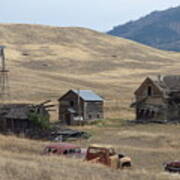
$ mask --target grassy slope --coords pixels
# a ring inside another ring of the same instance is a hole
[[[39,101],[51,98],[55,101],[60,96],[70,88],[75,88],[92,89],[106,97],[106,116],[111,117],[119,117],[122,119],[131,119],[133,114],[129,107],[134,90],[147,75],[172,73],[179,73],[179,54],[156,50],[139,44],[86,29],[78,28],[60,28],[32,25],[0,25],[0,42],[7,46],[6,53],[7,61],[10,72],[9,76],[11,97],[10,101]],[[178,177],[164,173],[162,167],[162,163],[171,159],[178,159],[179,137],[179,126],[172,125],[168,126],[160,125],[140,125],[132,126],[120,125],[120,120],[110,120],[105,123],[105,127],[83,127],[93,134],[93,138],[88,141],[76,142],[86,146],[91,143],[100,143],[113,144],[119,152],[124,152],[133,158],[134,166],[132,170],[120,172],[99,166],[76,160],[54,157],[45,157],[40,155],[41,150],[47,142],[33,141],[11,137],[0,136],[0,179],[16,179],[20,180],[37,179],[57,180],[62,179],[78,179],[83,180],[86,176],[86,180],[118,179],[127,180],[131,179],[135,180],[154,179],[177,179]],[[28,54],[24,57],[23,53]]]
[[[178,68],[180,54],[176,54],[168,52],[164,52],[123,39],[110,36],[90,30],[81,28],[62,28],[34,25],[0,25],[0,42],[7,46],[6,53],[7,61],[10,72],[9,77],[11,97],[11,101],[40,101],[49,98],[55,100],[64,93],[71,88],[93,89],[98,93],[106,98],[107,116],[112,116],[117,117],[124,114],[119,111],[127,109],[127,110],[135,89],[144,78],[148,75],[163,73],[179,73]],[[28,54],[28,56],[24,56],[23,53]]]

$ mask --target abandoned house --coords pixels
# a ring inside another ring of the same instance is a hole
[[[136,120],[141,122],[143,121],[148,122],[146,121],[157,122],[170,122],[174,121],[176,122],[180,122],[180,75],[174,75],[160,76],[160,75],[156,77],[147,77],[137,90],[135,92],[135,101],[131,106],[135,108],[136,114]]]
[[[49,114],[45,107],[43,106],[37,106],[29,104],[0,104],[0,128],[1,132],[9,132],[18,133],[26,133],[27,130],[36,128],[36,126],[32,120],[30,118],[30,113],[35,113],[39,115],[41,115],[46,118],[49,119]]]
[[[103,105],[104,103],[103,98],[95,94],[93,91],[89,90],[70,90],[58,100],[59,102],[59,121],[60,119],[62,123],[69,125],[76,125],[80,123],[85,123],[92,120],[102,119],[104,118]]]

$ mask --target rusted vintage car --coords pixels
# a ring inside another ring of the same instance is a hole
[[[176,172],[180,173],[180,161],[171,161],[173,162],[168,162],[164,164],[164,167],[165,171],[172,172]]]
[[[122,154],[117,154],[112,146],[102,145],[90,145],[88,149],[87,150],[86,157],[85,159],[92,162],[99,163],[106,165],[106,166],[118,169],[119,168],[131,167],[132,165],[131,158]]]
[[[86,153],[87,150],[85,149],[80,148],[80,146],[72,144],[66,143],[54,143],[56,144],[51,144],[45,147],[43,153],[43,154],[48,155],[62,155],[70,157],[83,158],[85,157]]]

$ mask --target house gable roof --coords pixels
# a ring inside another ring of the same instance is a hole
[[[160,87],[159,85],[155,80],[150,77],[147,77],[143,82],[142,84],[141,82],[141,84],[137,89],[135,92],[135,95],[137,95],[139,91],[141,91],[142,88],[144,88],[144,84],[148,81],[153,85],[155,86],[153,87],[156,87],[161,93],[162,91],[161,85]]]
[[[69,91],[64,95],[60,98],[58,99],[60,100],[65,96],[71,92],[72,92],[77,95],[79,95],[79,97],[85,101],[103,101],[103,98],[94,93],[93,91],[89,90],[71,90]]]
[[[136,95],[137,93],[144,83],[148,80],[152,82],[161,92],[175,92],[179,91],[180,93],[180,75],[168,75],[164,76],[151,76],[146,78],[140,86],[135,92]]]

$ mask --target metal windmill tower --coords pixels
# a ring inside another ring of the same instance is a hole
[[[0,65],[1,63],[0,72],[0,98],[3,99],[4,99],[5,96],[9,96],[9,92],[8,77],[8,72],[10,72],[6,69],[5,58],[4,50],[5,46],[0,46],[0,57],[1,61]]]

